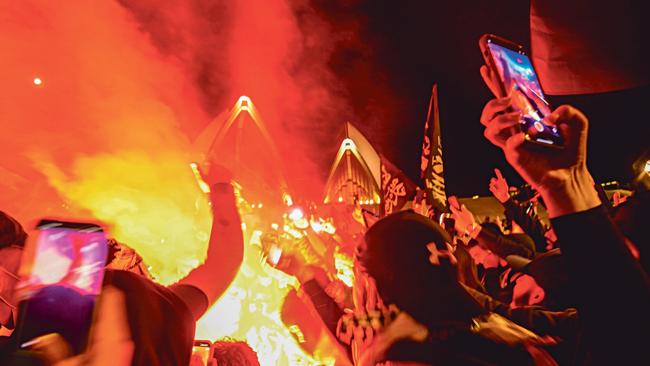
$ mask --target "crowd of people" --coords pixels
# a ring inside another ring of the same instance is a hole
[[[415,363],[426,365],[567,365],[601,364],[650,365],[650,300],[648,215],[650,176],[645,169],[635,178],[633,195],[612,204],[587,169],[588,117],[572,106],[559,106],[545,120],[564,136],[564,149],[551,149],[529,144],[519,126],[522,114],[511,110],[512,99],[505,97],[488,101],[480,118],[486,139],[501,149],[508,163],[538,193],[527,208],[510,196],[510,187],[498,169],[489,184],[492,193],[505,209],[507,221],[482,222],[453,196],[447,201],[454,227],[442,226],[433,219],[409,209],[382,218],[367,229],[355,252],[355,283],[351,288],[331,286],[331,280],[323,269],[287,255],[274,265],[296,278],[326,326],[355,365]],[[19,344],[13,333],[21,315],[14,292],[27,235],[21,224],[4,211],[0,215],[0,315],[2,338],[0,361],[1,365],[202,365],[204,361],[192,352],[196,322],[230,285],[242,262],[244,245],[235,195],[227,171],[213,167],[204,178],[209,185],[213,222],[206,261],[172,286],[163,286],[151,280],[139,261],[116,267],[114,252],[110,257],[89,345],[83,354],[72,356],[62,337],[44,335],[27,344]],[[211,345],[209,365],[259,365],[254,352],[243,342],[225,341]],[[485,66],[480,70],[487,85],[497,94],[495,77]],[[544,221],[533,207],[542,207],[549,215]],[[647,155],[638,160],[645,165]]]

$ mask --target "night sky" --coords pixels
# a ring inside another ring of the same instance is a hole
[[[501,152],[484,140],[479,119],[482,107],[492,97],[480,78],[479,69],[483,62],[476,42],[483,33],[494,33],[529,47],[529,2],[516,0],[444,2],[438,1],[340,1],[338,6],[326,1],[315,2],[322,12],[333,19],[353,17],[362,23],[360,36],[368,48],[356,53],[358,46],[342,47],[333,57],[332,66],[339,75],[346,75],[352,67],[371,74],[363,79],[350,74],[345,80],[352,94],[360,97],[352,102],[362,115],[368,115],[370,123],[357,123],[379,150],[415,180],[419,179],[419,158],[423,128],[432,84],[438,83],[447,193],[462,196],[489,195],[488,183],[495,167],[501,168],[511,184],[523,184],[521,180],[505,161]],[[647,136],[648,128],[636,112],[643,110],[636,99],[649,96],[647,88],[640,93],[608,93],[593,97],[549,98],[554,106],[568,101],[587,113],[592,123],[589,164],[597,181],[629,179],[627,166],[646,143],[643,135]],[[384,87],[395,103],[392,111],[382,111],[382,101],[373,100],[372,89],[368,83]],[[611,129],[603,128],[611,122],[611,116],[622,117],[614,140]],[[369,117],[380,113],[379,121]]]

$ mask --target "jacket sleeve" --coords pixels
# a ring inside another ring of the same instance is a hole
[[[302,285],[303,290],[309,297],[319,315],[327,327],[333,335],[336,335],[337,326],[339,319],[343,316],[344,312],[340,308],[336,302],[329,296],[316,280],[310,280]]]
[[[599,359],[606,363],[615,361],[621,364],[650,364],[650,354],[647,333],[650,328],[650,285],[647,275],[626,247],[624,237],[611,220],[603,206],[599,206],[592,209],[552,219],[552,224],[555,229],[567,267],[571,289],[575,291],[578,310],[580,314],[583,331],[595,359]]]
[[[508,255],[517,255],[525,258],[532,259],[535,254],[533,250],[501,234],[496,233],[490,230],[481,229],[479,233],[475,239],[483,246],[487,248],[498,256],[505,259]]]
[[[353,355],[351,346],[342,341],[338,336],[338,331],[339,322],[345,313],[339,306],[333,298],[328,295],[316,279],[312,279],[301,285],[304,292],[310,299],[315,309],[327,328],[338,343],[344,350],[349,360],[353,360]]]
[[[535,249],[537,253],[542,253],[546,251],[546,239],[544,235],[546,229],[542,222],[538,218],[534,218],[524,212],[526,211],[516,202],[511,198],[503,204],[508,214],[522,229],[522,230],[532,238],[535,244]]]
[[[464,286],[467,292],[482,306],[487,310],[498,314],[540,335],[545,335],[558,336],[564,339],[571,338],[575,338],[579,329],[578,314],[575,309],[568,309],[561,311],[549,311],[540,307],[531,307],[511,308],[509,305],[494,299],[488,295],[476,290]]]

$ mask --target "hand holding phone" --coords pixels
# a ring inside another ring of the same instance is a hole
[[[191,361],[190,366],[207,366],[212,358],[212,342],[208,340],[194,340],[192,351],[192,357]]]
[[[522,46],[494,35],[487,34],[481,37],[479,44],[487,66],[480,70],[492,92],[498,97],[504,98],[508,97],[511,108],[510,112],[517,112],[521,114],[520,127],[527,141],[540,145],[557,148],[563,148],[564,140],[555,126],[545,123],[545,118],[551,114],[551,108],[546,100],[537,76],[530,60],[523,50]]]
[[[19,305],[19,318],[17,330],[19,348],[28,347],[33,339],[51,333],[57,333],[65,339],[74,354],[81,354],[87,348],[96,302],[101,291],[108,248],[106,236],[101,227],[94,224],[68,222],[53,220],[41,220],[38,225],[39,233],[35,240],[28,240],[25,251],[25,258],[19,271],[21,279],[16,288]]]

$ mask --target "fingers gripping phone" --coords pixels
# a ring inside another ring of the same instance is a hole
[[[505,39],[491,34],[484,34],[479,41],[479,45],[486,63],[493,73],[498,76],[500,93],[499,97],[511,96],[513,109],[522,113],[521,128],[527,141],[549,147],[560,148],[564,147],[564,141],[556,127],[544,123],[544,118],[552,112],[551,108],[546,100],[533,65],[521,46]]]
[[[29,240],[26,247],[25,258],[20,267],[20,280],[16,289],[19,302],[19,319],[17,329],[19,347],[27,349],[36,338],[48,334],[57,333],[65,339],[74,355],[82,353],[87,347],[95,308],[102,285],[108,249],[106,236],[101,227],[94,224],[68,222],[52,220],[41,220],[37,226],[39,233],[35,240]]]
[[[212,357],[212,342],[208,340],[194,340],[192,351],[192,362],[190,366],[201,365],[208,365],[209,361]],[[200,363],[197,361],[200,360]]]

